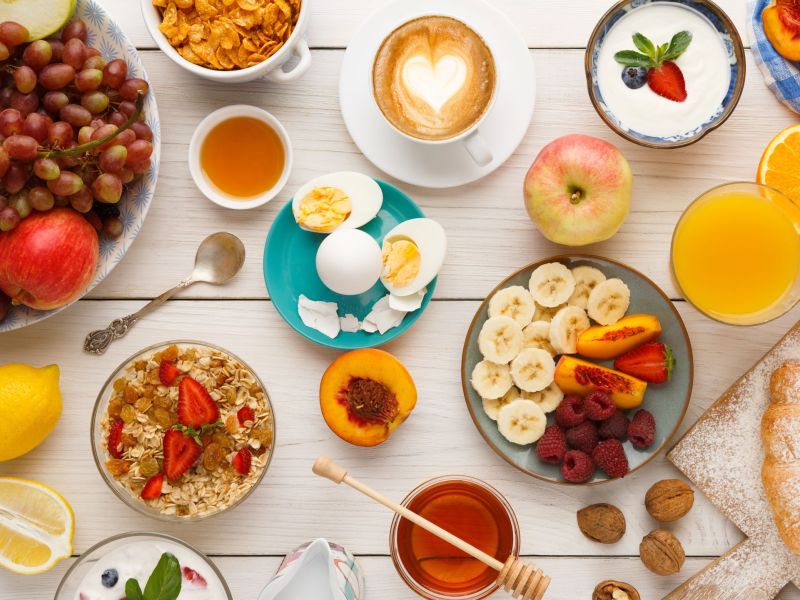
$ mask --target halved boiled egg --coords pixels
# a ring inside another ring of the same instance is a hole
[[[385,235],[382,246],[383,268],[381,282],[393,296],[403,297],[415,294],[427,286],[438,274],[444,262],[447,243],[445,231],[439,223],[429,218],[418,218],[405,221],[399,224]]]
[[[296,221],[301,228],[312,232],[329,233],[339,228],[346,229],[361,227],[373,219],[382,207],[383,195],[380,185],[371,178],[358,172],[335,172],[315,178],[303,185],[295,194],[292,201],[292,210]]]

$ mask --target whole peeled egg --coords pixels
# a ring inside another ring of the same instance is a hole
[[[343,295],[356,295],[367,291],[378,281],[382,271],[382,253],[375,239],[360,229],[342,229],[329,234],[319,246],[316,257],[316,266],[319,277],[330,290]]]

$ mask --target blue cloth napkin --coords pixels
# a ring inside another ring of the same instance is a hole
[[[766,36],[763,26],[761,16],[763,9],[769,4],[770,0],[748,0],[748,8],[750,17],[748,28],[751,46],[756,62],[769,88],[781,102],[795,112],[800,113],[800,63],[794,63],[787,60],[777,53]]]

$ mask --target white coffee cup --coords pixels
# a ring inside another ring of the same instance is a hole
[[[387,124],[398,134],[415,143],[431,146],[442,146],[459,143],[463,146],[477,165],[483,167],[489,164],[494,159],[490,148],[480,134],[479,128],[492,109],[497,95],[497,89],[500,77],[498,65],[495,61],[495,82],[491,98],[480,117],[468,128],[451,137],[443,139],[426,139],[413,136],[399,129],[383,112],[378,105],[374,87],[374,79],[370,71],[370,88],[379,113]],[[480,35],[477,29],[455,16],[437,13],[430,14],[424,13],[413,16],[395,24],[383,39],[385,39],[392,35],[399,27],[414,20],[426,17],[443,16],[459,21]],[[490,44],[481,35],[481,38],[488,49],[492,52]],[[380,45],[376,50],[376,57],[380,47]],[[375,62],[375,57],[373,57],[373,69]]]

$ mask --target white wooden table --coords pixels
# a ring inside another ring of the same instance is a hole
[[[227,87],[190,76],[155,49],[134,0],[103,0],[106,7],[139,48],[157,96],[162,124],[162,161],[157,194],[140,237],[115,272],[83,301],[45,322],[0,337],[0,361],[60,365],[65,412],[56,430],[40,447],[23,458],[0,465],[0,474],[36,478],[56,488],[71,502],[76,514],[75,555],[113,533],[158,529],[184,538],[215,558],[237,600],[254,600],[286,552],[317,535],[338,541],[358,554],[366,572],[368,600],[411,599],[411,595],[395,572],[388,556],[389,512],[356,494],[313,477],[309,468],[317,454],[329,453],[364,481],[398,499],[420,482],[439,474],[468,473],[493,483],[511,500],[521,524],[523,551],[554,578],[548,598],[558,600],[588,599],[597,581],[613,577],[634,583],[646,600],[660,597],[739,541],[742,534],[700,496],[689,516],[673,527],[689,555],[680,575],[660,578],[646,571],[637,557],[640,538],[656,526],[643,508],[644,491],[657,480],[679,474],[662,456],[642,471],[623,480],[591,488],[546,485],[511,468],[484,443],[465,410],[459,375],[461,348],[469,321],[483,296],[512,269],[561,251],[536,233],[522,208],[521,181],[533,157],[546,142],[565,133],[580,132],[605,138],[621,147],[635,171],[634,209],[615,238],[585,250],[629,263],[650,276],[673,298],[690,332],[696,362],[695,389],[682,432],[800,317],[797,309],[775,322],[749,329],[725,326],[706,319],[680,299],[668,273],[668,247],[673,226],[684,207],[701,192],[719,182],[752,178],[763,147],[776,132],[798,120],[771,97],[748,51],[748,81],[737,111],[720,130],[685,150],[653,151],[627,143],[607,129],[588,102],[583,73],[583,49],[593,26],[612,0],[493,0],[522,30],[537,64],[537,112],[522,144],[502,168],[480,182],[454,190],[433,191],[400,185],[449,232],[449,251],[433,303],[413,328],[386,348],[408,365],[419,390],[417,410],[388,443],[373,449],[355,448],[337,439],[319,415],[317,385],[321,374],[337,353],[311,345],[287,327],[269,302],[261,274],[264,239],[276,213],[300,184],[318,173],[347,169],[382,176],[354,146],[341,120],[337,98],[337,80],[344,49],[359,23],[384,0],[313,0],[310,36],[313,66],[299,82],[282,85],[260,83]],[[106,487],[94,466],[89,443],[89,415],[102,382],[120,361],[142,347],[171,338],[192,338],[220,344],[247,360],[267,383],[276,408],[277,450],[267,478],[246,503],[232,512],[197,525],[166,526],[127,509]],[[196,124],[210,111],[236,101],[265,107],[282,120],[292,137],[296,154],[294,171],[284,192],[265,208],[243,214],[219,208],[203,198],[190,179],[186,161],[189,139]],[[140,323],[101,358],[80,352],[85,333],[132,311],[182,278],[191,268],[196,245],[206,234],[225,229],[243,238],[249,255],[243,273],[226,288],[196,286]],[[622,507],[629,521],[626,536],[614,546],[600,546],[583,537],[575,524],[575,511],[600,500]],[[29,578],[0,571],[1,600],[43,600],[51,598],[71,559],[46,574]],[[719,0],[744,35],[744,0]],[[797,589],[786,589],[783,600],[800,598]]]

